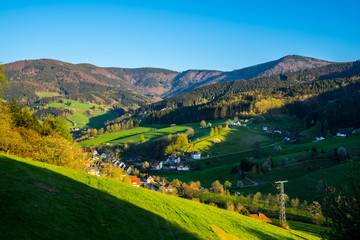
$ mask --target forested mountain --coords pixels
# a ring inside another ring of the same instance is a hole
[[[231,81],[204,86],[192,91],[176,96],[167,98],[167,99],[145,106],[138,110],[141,112],[156,110],[160,110],[164,108],[174,108],[197,105],[207,103],[222,97],[233,95],[238,93],[255,89],[274,89],[295,84],[304,83],[319,80],[349,77],[359,74],[359,61],[355,62],[343,63],[335,63],[322,67],[294,72],[285,73],[278,75],[274,75],[266,77],[260,77],[249,80],[248,81],[242,80]]]
[[[290,55],[278,60],[258,65],[229,72],[225,72],[209,70],[189,70],[181,73],[174,71],[164,69],[152,68],[138,68],[134,69],[122,68],[103,68],[88,64],[73,64],[49,59],[27,60],[10,63],[5,65],[5,73],[9,81],[11,87],[4,92],[4,99],[10,99],[15,96],[20,102],[33,102],[39,98],[34,92],[56,92],[70,98],[84,99],[105,104],[111,104],[119,102],[119,99],[135,100],[140,107],[145,102],[152,101],[143,95],[146,94],[155,100],[166,97],[176,95],[187,92],[207,84],[243,79],[247,80],[259,76],[266,76],[327,65],[331,62],[294,55]]]
[[[36,92],[53,92],[58,93],[67,98],[86,101],[101,104],[115,104],[140,106],[146,103],[153,102],[150,98],[139,92],[136,88],[104,69],[88,64],[72,64],[50,59],[42,59],[38,60],[28,60],[11,63],[5,65],[5,71],[10,87],[4,89],[3,99],[9,100],[14,96],[20,103],[31,103],[40,99]]]
[[[360,61],[348,63],[337,63],[314,69],[310,69],[292,73],[286,73],[274,76],[256,78],[249,81],[242,80],[215,84],[203,87],[187,93],[145,106],[137,110],[137,114],[148,113],[147,123],[183,123],[224,118],[238,116],[252,116],[263,115],[275,110],[292,114],[306,119],[308,126],[315,123],[319,120],[322,131],[334,131],[340,127],[352,127],[359,128],[360,107]]]
[[[249,67],[247,67],[229,72],[207,71],[205,75],[203,70],[201,73],[206,76],[201,78],[201,81],[192,81],[192,84],[188,84],[187,85],[188,81],[182,81],[182,84],[181,88],[176,88],[169,92],[168,96],[177,95],[181,93],[185,93],[204,85],[228,81],[239,80],[243,79],[246,80],[252,79],[258,77],[276,75],[289,72],[295,72],[297,71],[325,66],[331,63],[323,60],[295,55],[289,55],[279,59]],[[198,71],[190,71],[185,75],[193,75],[198,76]]]

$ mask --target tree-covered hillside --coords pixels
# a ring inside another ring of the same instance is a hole
[[[10,89],[5,93],[4,98],[9,99],[16,97],[18,101],[26,102],[30,102],[38,99],[34,92],[56,92],[63,95],[80,94],[98,92],[102,92],[110,95],[112,99],[114,94],[110,90],[115,88],[124,91],[130,90],[142,94],[146,94],[150,96],[165,97],[177,95],[193,90],[207,84],[244,79],[246,80],[257,77],[278,74],[328,65],[331,62],[300,56],[292,55],[273,61],[242,69],[226,72],[211,70],[188,70],[181,73],[165,69],[153,68],[137,68],[133,69],[125,68],[105,68],[99,67],[89,64],[73,64],[50,59],[28,60],[10,63],[5,65],[5,73],[9,80],[10,84]],[[96,95],[96,100],[103,99],[103,96]]]
[[[290,113],[301,118],[306,117],[309,125],[319,119],[326,129],[333,131],[340,127],[360,127],[356,121],[359,111],[358,104],[360,85],[360,61],[351,63],[333,64],[324,67],[292,73],[287,73],[274,76],[257,78],[249,81],[242,80],[215,84],[203,87],[191,92],[149,105],[145,106],[135,111],[139,114],[148,113],[147,123],[183,123],[232,117],[237,116],[254,116],[267,113],[273,110]]]

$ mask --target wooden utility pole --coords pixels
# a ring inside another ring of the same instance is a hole
[[[284,194],[284,183],[289,181],[286,180],[284,181],[276,181],[275,183],[277,190],[278,188],[280,192],[279,201],[279,209],[280,207],[279,215],[280,225],[283,225],[286,221],[285,205]]]

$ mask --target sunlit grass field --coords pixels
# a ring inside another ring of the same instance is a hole
[[[0,182],[2,186],[0,190],[2,224],[0,226],[0,239],[47,239],[51,238],[64,239],[207,239],[303,239],[290,232],[263,222],[232,212],[177,197],[167,195],[79,172],[34,161],[4,155],[0,155]],[[309,234],[307,239],[318,239],[318,237]],[[307,229],[298,228],[306,233]]]
[[[116,115],[108,114],[110,108],[108,106],[82,102],[73,100],[63,99],[63,103],[54,103],[48,104],[48,107],[54,107],[59,108],[61,107],[66,109],[75,110],[75,114],[70,116],[66,120],[68,121],[69,127],[77,127],[84,128],[82,127],[99,128],[104,127],[104,122],[115,119]],[[71,102],[71,104],[69,105],[66,104]],[[94,107],[96,109],[90,109]]]
[[[60,94],[56,92],[36,92],[36,93],[40,98],[49,97],[60,96]]]

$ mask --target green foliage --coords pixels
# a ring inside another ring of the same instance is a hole
[[[214,128],[211,128],[210,133],[210,137],[214,136]]]
[[[41,125],[34,115],[29,110],[25,109],[20,110],[15,100],[11,102],[9,107],[4,106],[0,103],[0,151],[13,154],[24,157],[30,158],[35,160],[49,163],[60,166],[64,166],[80,170],[83,169],[81,149],[72,143],[71,142],[71,136],[64,120],[60,118],[54,119],[51,117]]]
[[[189,140],[190,139],[194,136],[194,129],[192,128],[188,128],[186,133]]]
[[[4,92],[3,91],[3,87],[6,86],[7,88],[8,84],[9,86],[8,81],[4,72],[4,65],[0,65],[0,93]]]
[[[166,144],[168,144],[166,148],[164,153],[166,154],[170,154],[175,152],[176,151],[181,150],[188,145],[188,141],[187,134],[183,133],[179,133],[175,136],[173,136],[169,135],[167,139],[165,139],[163,140],[169,142]]]
[[[324,216],[328,219],[327,224],[329,224],[330,228],[325,234],[326,239],[344,239],[344,236],[349,239],[358,239],[360,235],[358,230],[360,222],[359,216],[360,212],[360,171],[359,165],[349,164],[347,170],[348,184],[342,184],[338,186],[326,186],[326,193],[322,208]]]
[[[64,118],[58,117],[55,120],[52,115],[48,115],[48,116],[45,120],[44,125],[43,123],[44,128],[49,128],[60,134],[61,136],[71,142],[72,141],[72,137],[69,131],[66,120]]]

